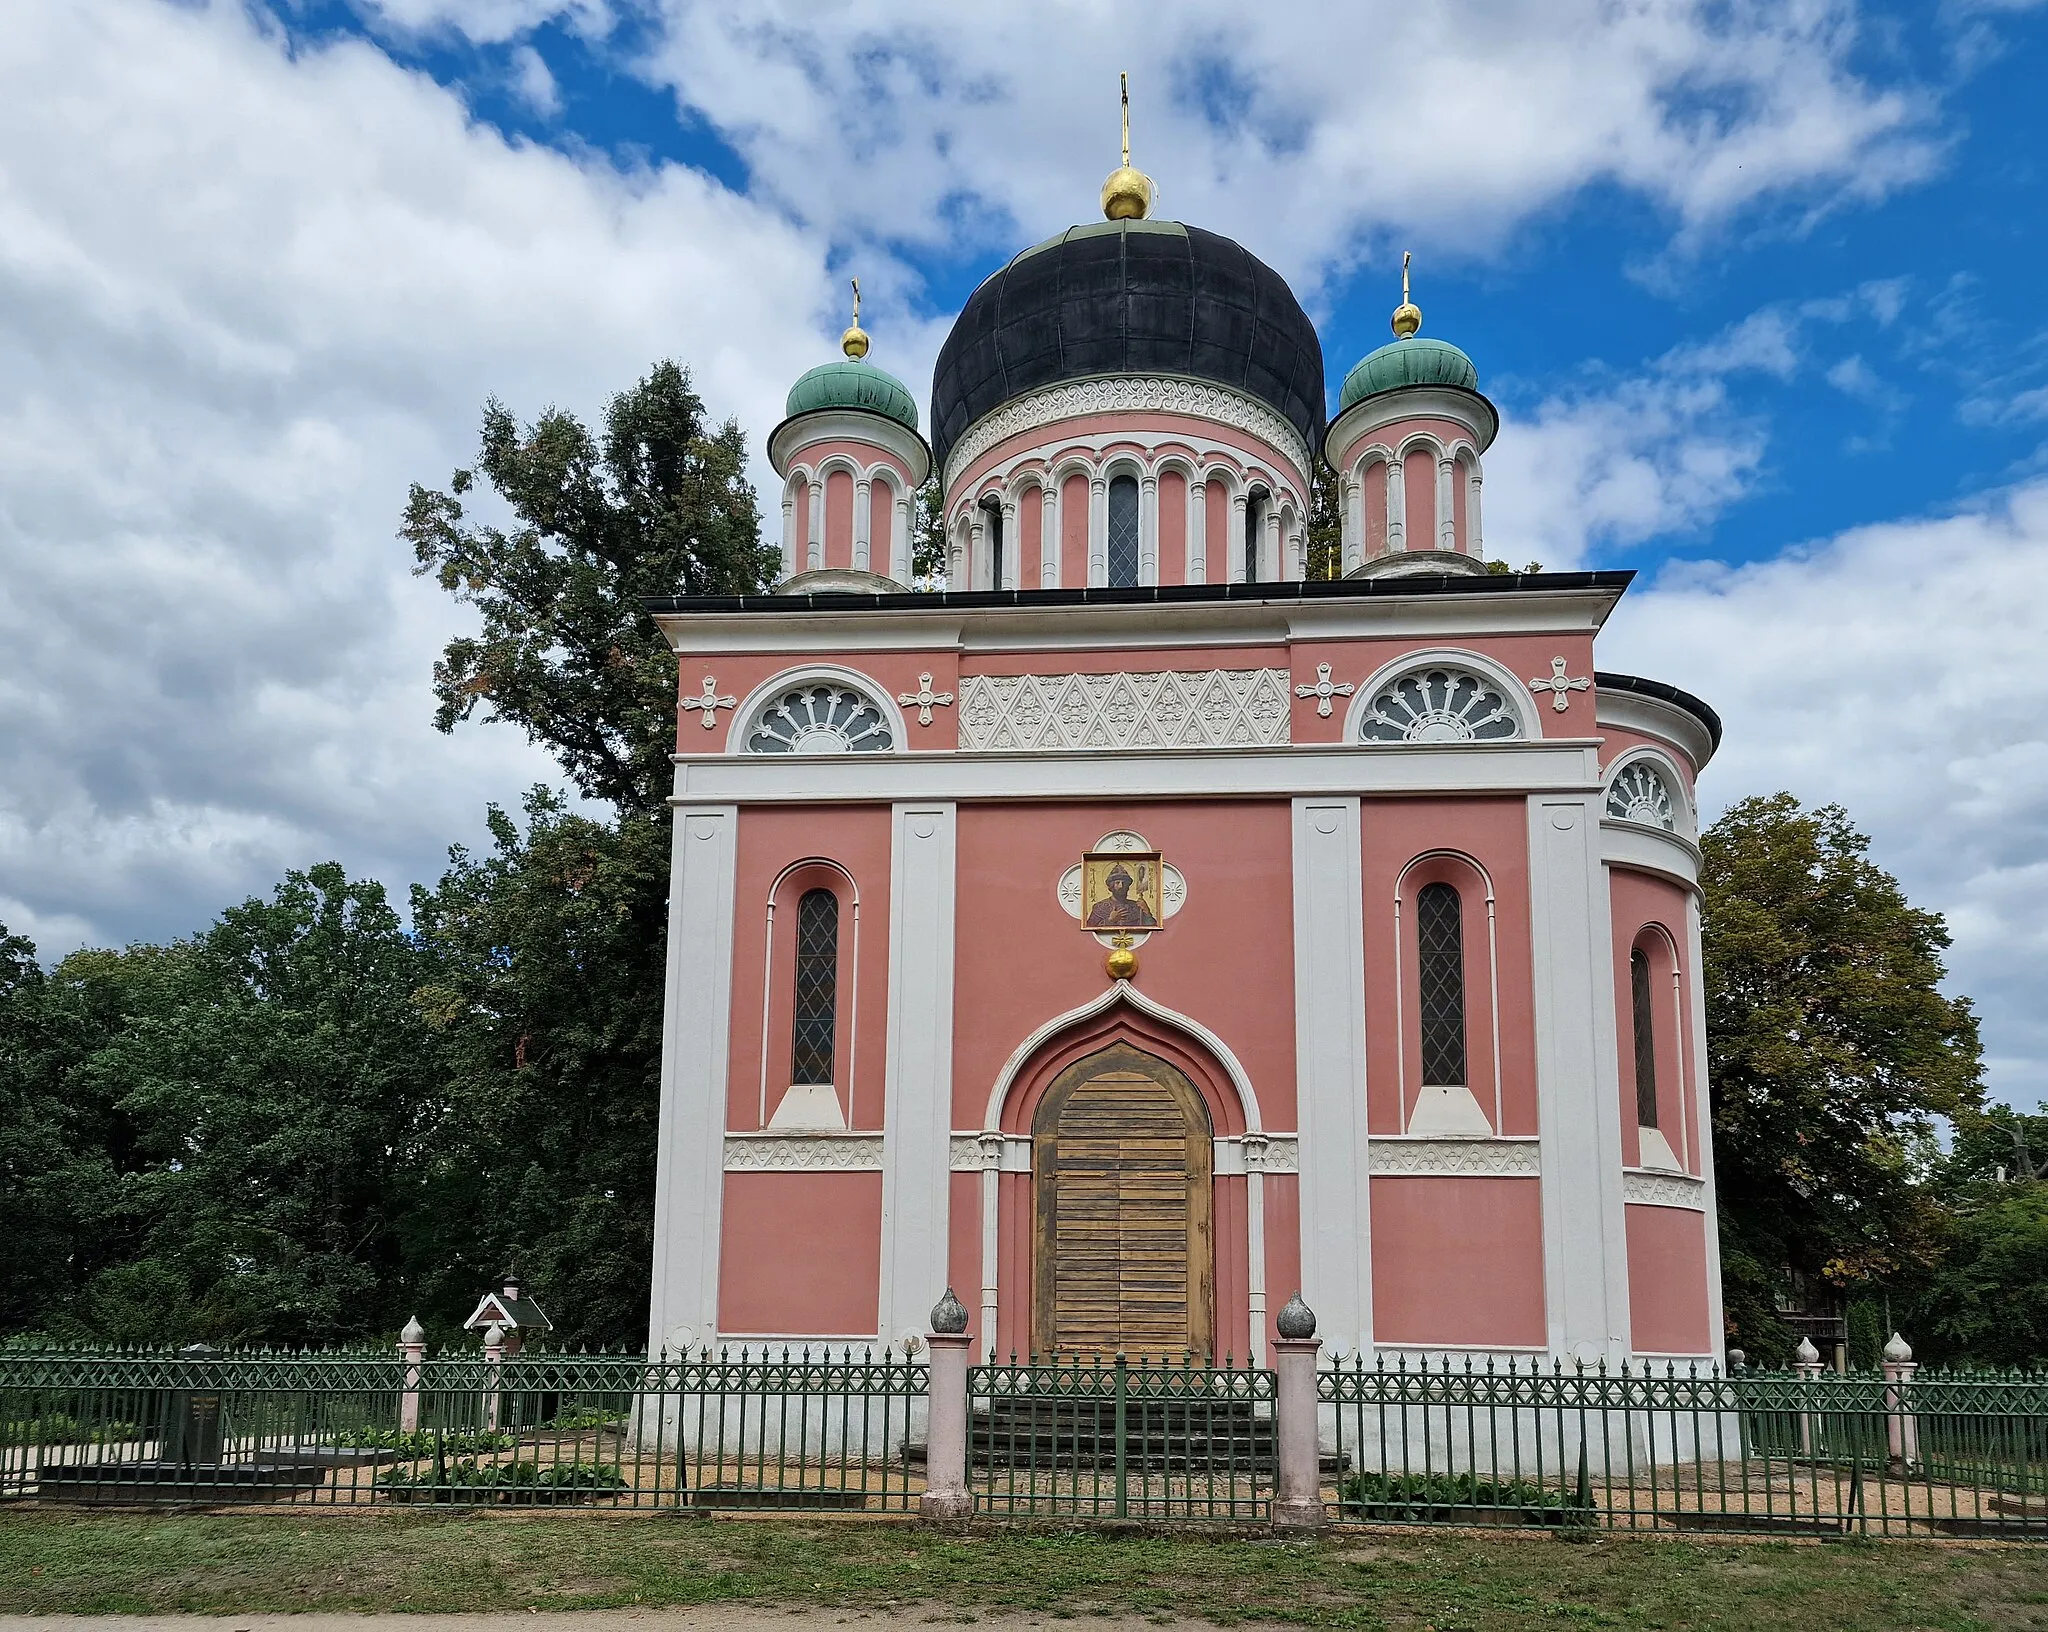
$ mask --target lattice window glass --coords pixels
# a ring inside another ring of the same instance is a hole
[[[1139,490],[1137,480],[1128,476],[1118,476],[1110,482],[1108,490],[1107,583],[1113,587],[1137,587],[1139,580]]]
[[[1461,899],[1456,888],[1440,881],[1426,886],[1418,894],[1416,913],[1420,999],[1421,1058],[1423,1082],[1426,1086],[1464,1086],[1467,1082],[1465,995]]]
[[[1649,763],[1638,761],[1623,768],[1615,777],[1606,797],[1606,811],[1609,816],[1673,831],[1676,825],[1674,800],[1665,778]]]
[[[1510,740],[1522,736],[1520,717],[1496,685],[1472,672],[1447,666],[1436,666],[1404,674],[1382,688],[1370,701],[1360,725],[1363,741],[1436,743]]]
[[[982,505],[984,536],[986,541],[989,567],[988,589],[997,590],[1004,588],[1004,554],[1006,543],[1003,524],[1003,515],[999,505],[991,503]]]
[[[1634,1056],[1638,1124],[1645,1128],[1656,1128],[1658,1124],[1653,994],[1650,961],[1645,950],[1639,946],[1632,951],[1630,963]]]
[[[1264,493],[1255,493],[1248,498],[1245,507],[1245,532],[1243,542],[1243,581],[1249,584],[1260,580],[1260,537],[1263,527],[1266,499]]]
[[[820,888],[805,892],[798,903],[791,1082],[797,1085],[830,1085],[834,1080],[839,904],[833,891]]]
[[[820,682],[789,689],[770,700],[757,714],[746,740],[750,753],[799,753],[804,754],[887,751],[894,745],[888,723],[877,704],[846,687]]]

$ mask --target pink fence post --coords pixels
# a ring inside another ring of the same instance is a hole
[[[1297,1291],[1277,1315],[1274,1366],[1277,1376],[1276,1419],[1277,1481],[1271,1519],[1277,1528],[1310,1529],[1327,1526],[1328,1516],[1321,1494],[1319,1414],[1317,1372],[1320,1341],[1315,1335],[1316,1318]]]
[[[482,1428],[494,1431],[498,1426],[500,1410],[500,1398],[498,1384],[505,1352],[505,1332],[502,1326],[494,1322],[487,1327],[484,1336],[484,1358],[485,1372],[482,1405]]]
[[[403,1382],[400,1400],[399,1425],[402,1432],[410,1433],[419,1429],[421,1369],[425,1351],[425,1333],[416,1316],[409,1319],[399,1336],[398,1347],[403,1368]]]
[[[958,1523],[972,1517],[974,1502],[967,1483],[968,1417],[967,1377],[971,1336],[966,1332],[967,1312],[950,1286],[932,1311],[929,1344],[926,1468],[927,1487],[920,1500],[920,1516],[927,1521]]]
[[[1911,1381],[1918,1368],[1909,1346],[1896,1331],[1883,1350],[1882,1372],[1885,1382],[1889,1460],[1894,1471],[1905,1472],[1917,1464],[1917,1417],[1909,1407]]]

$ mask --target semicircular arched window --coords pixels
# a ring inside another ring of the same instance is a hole
[[[1676,828],[1675,804],[1665,778],[1650,764],[1638,761],[1625,767],[1614,779],[1608,790],[1605,807],[1608,816],[1672,831]]]
[[[1366,742],[1440,743],[1513,740],[1523,736],[1519,716],[1498,685],[1471,671],[1447,665],[1433,665],[1405,673],[1380,689],[1370,700],[1361,719],[1360,736]]]
[[[757,711],[746,735],[747,752],[813,754],[888,751],[894,744],[888,720],[874,702],[851,688],[824,681],[800,684],[777,693]]]

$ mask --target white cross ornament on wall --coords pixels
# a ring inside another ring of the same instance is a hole
[[[915,693],[898,694],[897,701],[904,706],[916,705],[919,711],[918,716],[920,725],[928,726],[933,723],[932,707],[950,705],[953,701],[953,692],[934,693],[932,689],[933,674],[927,672],[920,674],[920,690]]]
[[[1333,684],[1332,679],[1333,670],[1331,664],[1321,663],[1316,668],[1317,682],[1314,686],[1297,685],[1295,689],[1297,697],[1304,699],[1314,696],[1317,700],[1317,714],[1321,717],[1328,717],[1332,711],[1332,697],[1337,696],[1350,696],[1356,689],[1352,683]]]
[[[1591,682],[1588,677],[1567,677],[1567,660],[1560,656],[1551,658],[1551,676],[1532,679],[1528,683],[1532,692],[1551,692],[1553,696],[1553,709],[1558,712],[1567,711],[1569,704],[1568,692],[1589,690]]]
[[[707,731],[716,725],[716,710],[720,708],[736,708],[737,697],[718,694],[714,677],[707,675],[702,682],[702,696],[683,698],[681,706],[685,711],[701,710],[702,725]]]

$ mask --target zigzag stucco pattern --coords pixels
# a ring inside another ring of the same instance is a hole
[[[949,494],[960,474],[982,453],[1008,439],[1067,418],[1110,411],[1176,413],[1204,419],[1250,433],[1290,458],[1299,474],[1310,470],[1309,451],[1296,429],[1276,411],[1227,388],[1190,379],[1168,376],[1114,376],[1054,385],[1008,402],[972,425],[948,453],[943,482]]]
[[[1705,1210],[1705,1185],[1702,1179],[1683,1175],[1626,1169],[1623,1174],[1623,1199],[1625,1203],[1674,1207],[1698,1211]]]
[[[1540,1175],[1540,1157],[1536,1140],[1471,1138],[1422,1138],[1402,1137],[1375,1137],[1369,1142],[1371,1176],[1406,1176],[1534,1177]]]
[[[970,750],[1062,752],[1096,749],[1286,746],[1290,740],[1289,672],[1283,669],[964,677],[961,683],[960,728],[964,747]]]
[[[880,1133],[845,1135],[789,1135],[727,1136],[724,1157],[724,1171],[852,1171],[878,1169],[882,1166],[884,1136]]]

